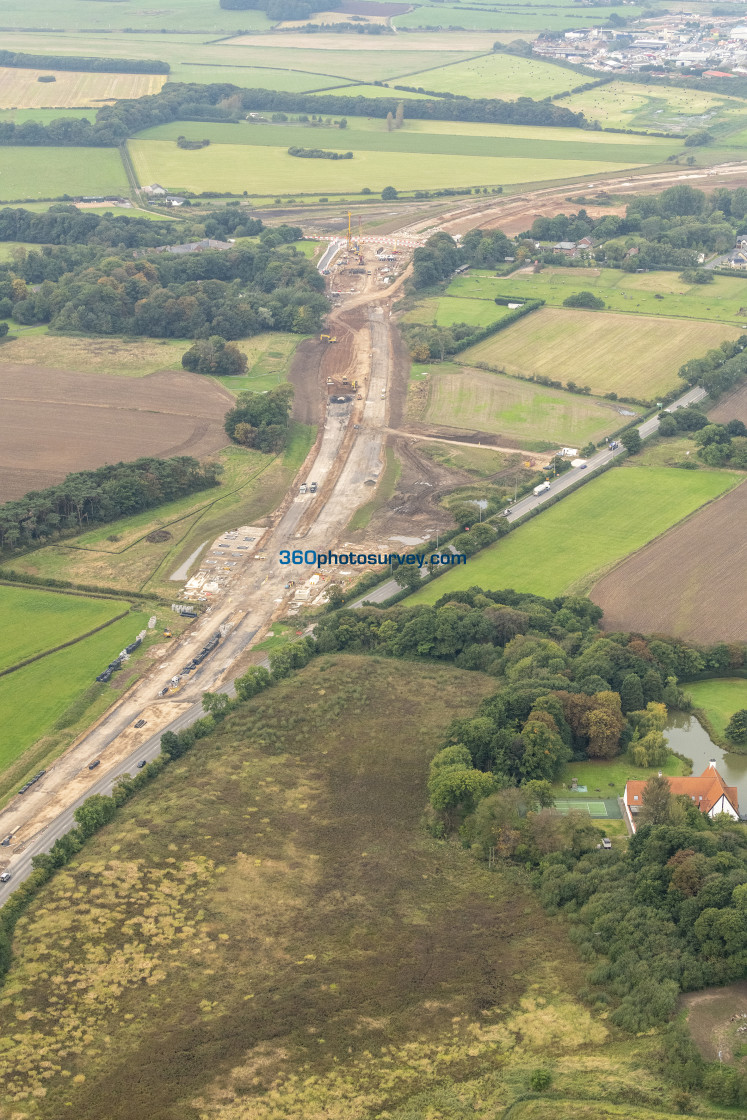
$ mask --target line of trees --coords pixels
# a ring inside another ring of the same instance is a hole
[[[18,241],[47,245],[100,245],[124,247],[154,246],[182,241],[184,237],[184,229],[180,224],[166,221],[161,222],[135,217],[123,216],[115,218],[77,209],[74,205],[62,203],[51,206],[48,211],[32,212],[22,208],[4,208],[0,210],[0,241]],[[234,209],[227,209],[226,213],[220,212],[213,218],[209,219],[215,232],[205,233],[209,237],[225,236],[235,231],[228,228],[232,220],[238,219],[259,226],[251,232],[257,233],[264,228],[260,219],[246,219]]]
[[[287,149],[289,155],[300,158],[324,159],[335,160],[345,160],[353,158],[353,151],[344,152],[332,151],[315,148],[308,148],[292,146]]]
[[[0,67],[43,69],[84,72],[166,74],[171,71],[168,63],[160,60],[107,58],[84,56],[33,54],[4,50],[0,50]]]
[[[220,7],[225,10],[256,10],[265,12],[270,20],[283,21],[295,21],[306,19],[311,15],[319,11],[326,11],[338,8],[341,4],[341,0],[220,0]]]
[[[0,505],[0,547],[4,550],[25,546],[79,531],[92,524],[107,523],[218,485],[223,470],[219,463],[200,463],[192,457],[183,456],[170,459],[146,458],[104,466],[92,471],[71,473],[59,484],[40,491],[32,491],[20,498]]]

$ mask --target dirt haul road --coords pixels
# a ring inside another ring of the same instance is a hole
[[[348,379],[358,379],[362,400],[352,391],[343,402],[330,397],[321,434],[279,511],[258,558],[250,562],[221,601],[212,605],[187,633],[170,647],[164,657],[53,765],[43,779],[24,796],[16,796],[0,815],[0,836],[13,835],[10,846],[0,849],[3,864],[14,875],[11,883],[0,886],[0,902],[28,872],[31,853],[49,850],[73,804],[103,780],[134,769],[144,745],[178,718],[180,724],[193,715],[203,692],[230,687],[231,668],[257,637],[262,635],[293,593],[284,588],[289,579],[309,576],[309,569],[280,566],[279,551],[298,549],[326,552],[338,546],[355,509],[369,501],[382,467],[391,358],[389,320],[395,285],[385,291],[374,290],[375,277],[366,277],[367,291],[360,291],[330,316],[338,336],[345,334],[345,346],[331,346],[320,366],[324,383],[331,368],[339,377],[341,357],[345,353]],[[215,651],[174,697],[158,699],[158,693],[220,629],[225,635]],[[300,495],[297,485],[306,480],[318,483],[317,495]],[[135,731],[132,724],[143,717],[147,725]],[[90,772],[89,763],[98,758],[101,764]]]

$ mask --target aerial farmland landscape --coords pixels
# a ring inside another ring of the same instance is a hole
[[[173,0],[151,9],[130,0],[5,0],[0,17],[0,1075],[0,1120],[595,1120],[732,1120],[747,1109],[747,3],[457,0]]]

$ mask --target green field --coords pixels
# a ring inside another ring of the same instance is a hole
[[[462,157],[454,155],[414,155],[398,152],[356,151],[354,160],[337,161],[292,158],[284,147],[254,147],[247,145],[216,145],[197,151],[183,151],[170,142],[134,140],[128,146],[140,182],[161,182],[170,189],[246,191],[250,193],[359,192],[366,187],[377,192],[392,184],[401,190],[462,186],[479,186],[564,179],[581,175],[623,171],[637,163],[605,163],[575,159]]]
[[[304,337],[282,332],[266,332],[240,341],[236,344],[248,356],[248,365],[246,374],[239,376],[218,377],[213,379],[233,393],[249,390],[255,392],[264,392],[286,381],[288,372],[297,347]],[[317,247],[315,242],[304,243],[313,249]]]
[[[597,120],[605,127],[632,128],[646,128],[661,131],[690,132],[696,128],[709,127],[715,122],[745,112],[744,101],[700,90],[613,82],[572,96],[559,103],[574,111],[582,111],[590,120]]]
[[[686,689],[691,697],[695,707],[703,710],[708,721],[719,740],[726,742],[725,727],[732,715],[738,710],[747,709],[747,680],[738,678],[699,681],[687,684]]]
[[[229,62],[215,64],[196,62],[180,62],[172,65],[168,81],[205,84],[216,83],[230,83],[242,88],[259,88],[290,92],[310,92],[340,85],[340,78],[323,74],[309,73],[296,69],[278,69],[267,66],[233,65]]]
[[[66,649],[50,655],[0,679],[0,721],[4,730],[0,746],[0,770],[4,769],[42,736],[48,733],[52,726],[84,691],[94,684],[95,678],[124,647],[134,640],[140,630],[146,628],[150,611],[132,613],[96,634]],[[127,602],[110,603],[110,614],[118,613],[127,608]],[[102,692],[108,686],[98,685]]]
[[[582,446],[590,440],[596,441],[620,427],[624,420],[618,404],[592,397],[539,386],[510,377],[462,366],[455,362],[419,367],[428,371],[427,385],[417,381],[410,391],[408,416],[432,424],[492,433],[517,442],[526,450],[544,450],[567,444]],[[625,405],[629,413],[635,409]]]
[[[655,401],[658,395],[672,391],[678,384],[677,371],[685,361],[700,356],[726,339],[739,337],[740,329],[720,324],[545,307],[525,317],[498,334],[468,349],[462,356],[466,363],[484,362],[508,373],[524,376],[539,374],[555,379],[589,386],[597,396],[613,391],[622,396]]]
[[[583,290],[591,291],[603,299],[609,311],[722,321],[741,326],[747,324],[747,286],[740,276],[715,276],[713,282],[707,285],[689,284],[679,279],[679,273],[658,271],[639,274],[608,268],[565,268],[548,266],[538,273],[518,271],[507,277],[497,277],[489,271],[473,270],[468,274],[454,278],[447,290],[448,295],[491,301],[497,296],[514,296],[524,299],[542,299],[550,307],[560,307],[567,296]]]
[[[0,647],[0,671],[26,659],[74,639],[103,624],[125,609],[119,601],[90,599],[62,593],[32,590],[13,586],[0,586],[0,614],[3,624],[3,641]]]
[[[159,32],[176,23],[182,31],[227,32],[248,28],[268,28],[272,25],[263,12],[250,10],[224,10],[211,0],[179,0],[178,9],[139,8],[117,2],[83,3],[78,0],[55,0],[53,7],[47,0],[4,0],[2,13],[3,27],[40,30],[55,29],[100,31],[128,29]],[[160,57],[155,52],[151,57]]]
[[[466,298],[446,296],[432,297],[419,301],[414,308],[402,315],[402,321],[423,324],[435,324],[441,326],[450,326],[456,323],[465,323],[479,327],[498,322],[511,312],[507,306],[496,305],[493,301],[485,301]]]
[[[488,448],[450,444],[445,442],[419,442],[416,449],[436,462],[453,469],[465,471],[479,478],[490,478],[501,472],[512,459],[505,454]]]
[[[522,96],[540,99],[565,90],[578,83],[578,75],[567,69],[547,62],[499,53],[491,53],[460,63],[407,76],[406,84],[436,91],[447,91],[455,94],[478,98],[482,97],[512,99]]]
[[[533,128],[529,126],[492,125],[468,122],[468,128],[457,122],[406,121],[402,130],[387,131],[384,111],[380,118],[348,118],[347,128],[318,127],[292,122],[281,124],[242,122],[238,124],[173,121],[141,131],[133,142],[170,141],[176,146],[178,136],[211,139],[211,148],[200,150],[211,155],[221,146],[253,145],[284,148],[291,146],[319,147],[344,152],[352,149],[356,155],[369,152],[405,155],[442,155],[510,159],[532,159],[538,156],[538,141],[542,142],[540,153],[542,160],[588,160],[624,163],[658,163],[676,149],[672,143],[638,136],[599,140],[600,134],[579,129]],[[176,148],[179,155],[201,155]]]
[[[585,8],[580,11],[568,8],[538,7],[531,5],[512,9],[486,10],[463,7],[431,7],[423,5],[415,8],[406,14],[393,17],[392,23],[398,28],[424,28],[428,27],[461,28],[468,30],[529,30],[536,31],[568,29],[579,26],[587,27],[607,24],[610,12],[605,8]],[[639,16],[642,9],[631,7],[625,12],[632,18]]]
[[[4,146],[2,150],[2,173],[0,177],[0,201],[12,201],[56,197],[64,195],[81,196],[129,194],[129,186],[120,155],[116,149],[63,147],[20,147]]]
[[[383,99],[414,100],[434,99],[428,95],[404,90],[394,89],[392,84],[384,85],[356,84],[336,87],[327,91],[318,92],[328,92],[337,96],[363,97],[368,98]],[[412,85],[411,76],[407,75],[401,79],[402,84]]]
[[[638,549],[707,502],[731,488],[740,478],[722,471],[692,472],[663,468],[629,467],[611,469],[495,544],[477,554],[465,564],[436,579],[406,601],[432,603],[450,591],[477,585],[487,589],[510,588],[549,597],[570,593],[584,593],[602,570]]]

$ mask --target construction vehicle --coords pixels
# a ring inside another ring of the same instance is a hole
[[[358,388],[358,384],[357,379],[353,379],[351,385],[352,389],[356,389]]]
[[[169,638],[173,637],[172,636],[172,632],[170,629],[166,628],[164,630],[164,637]]]
[[[342,376],[342,384],[346,385],[349,384],[349,380],[347,375],[346,374]]]
[[[332,343],[336,343],[338,337],[327,334],[320,334],[320,341],[326,341]]]
[[[362,393],[360,392],[358,392],[357,396],[357,400],[362,400]]]
[[[545,481],[537,486],[533,488],[533,493],[536,497],[549,490],[551,486],[550,481],[546,479]]]

